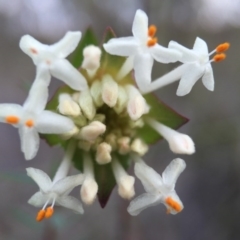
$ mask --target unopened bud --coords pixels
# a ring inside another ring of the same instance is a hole
[[[85,90],[80,93],[79,99],[79,103],[82,110],[85,116],[90,120],[92,120],[94,117],[96,113],[96,109],[94,105],[92,97],[89,90]]]
[[[80,193],[82,201],[86,204],[90,205],[91,204],[92,204],[96,197],[98,189],[98,186],[95,180],[91,178],[86,178],[88,179],[85,179],[82,185]]]
[[[135,194],[134,186],[135,180],[135,178],[131,176],[127,175],[125,176],[123,176],[119,181],[119,183],[118,192],[121,197],[125,199],[131,199]]]
[[[73,116],[75,117],[80,115],[81,113],[81,111],[79,105],[73,100],[69,94],[60,94],[59,97],[59,102],[58,109],[61,114],[66,115]]]
[[[96,155],[96,161],[100,164],[106,164],[110,162],[112,158],[111,155],[112,148],[111,147],[108,143],[104,142],[102,142],[102,143],[98,145]]]
[[[130,150],[130,138],[128,137],[121,137],[117,140],[118,148],[118,152],[121,154],[127,154]]]
[[[118,86],[118,96],[116,106],[115,104],[114,109],[118,114],[120,113],[125,109],[127,104],[128,98],[126,91],[122,86]]]
[[[83,51],[83,55],[84,59],[83,58],[82,68],[89,70],[95,70],[99,68],[100,64],[101,53],[101,49],[99,47],[92,45],[88,45],[90,46],[85,47]]]
[[[97,107],[99,107],[103,105],[102,92],[102,84],[99,80],[95,80],[92,84],[90,88],[90,92],[93,99],[94,103]]]
[[[79,133],[79,129],[75,126],[72,130],[66,133],[62,134],[61,133],[61,138],[65,140],[69,139],[74,136],[75,136]]]
[[[118,85],[113,79],[110,75],[106,75],[103,77],[102,84],[102,98],[104,102],[105,103],[110,107],[114,107],[116,105],[118,97]]]
[[[115,150],[117,146],[117,138],[115,134],[111,133],[107,135],[105,139],[106,142],[111,145],[113,151],[114,150]]]
[[[145,155],[148,150],[148,145],[144,143],[141,139],[138,138],[134,140],[131,145],[131,150],[141,156]]]
[[[106,128],[106,126],[102,123],[98,121],[93,121],[88,125],[84,127],[80,130],[80,134],[79,137],[90,142],[94,142],[94,141],[97,137],[105,132]]]

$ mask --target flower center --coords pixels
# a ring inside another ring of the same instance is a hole
[[[177,212],[180,212],[182,209],[181,205],[176,201],[171,198],[172,197],[167,197],[165,200],[165,202],[169,207],[173,209]],[[169,211],[168,209],[167,213]]]
[[[5,120],[6,122],[10,124],[17,124],[18,123],[20,119],[16,116],[12,115],[8,116],[5,118]]]
[[[155,25],[150,25],[148,29],[148,34],[149,38],[147,42],[147,46],[150,47],[154,46],[157,42],[158,40],[155,36],[157,29]]]
[[[46,207],[48,204],[50,200],[49,198],[43,207],[38,213],[36,217],[36,221],[40,222],[41,221],[45,218],[49,218],[54,214],[54,210],[53,208],[55,204],[55,197],[52,202],[52,205],[51,206],[46,208]]]
[[[31,119],[30,119],[26,121],[25,124],[26,126],[30,128],[34,126],[34,121]]]

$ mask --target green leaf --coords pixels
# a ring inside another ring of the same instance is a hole
[[[54,112],[57,112],[58,102],[59,95],[62,93],[67,93],[72,94],[74,91],[69,87],[65,85],[65,86],[59,88],[56,92],[52,98],[48,103],[46,107],[46,110],[50,110]],[[65,146],[66,142],[66,140],[63,140],[59,135],[55,134],[40,134],[41,138],[46,140],[47,143],[51,146],[59,145],[64,146]]]
[[[98,199],[101,206],[103,208],[105,207],[108,201],[112,191],[116,184],[111,165],[111,163],[103,165],[99,165],[95,160],[95,153],[92,153],[92,157],[94,165],[95,178],[97,182],[98,186]],[[77,149],[73,157],[73,162],[75,167],[82,172],[83,172],[83,151],[79,149]],[[127,170],[130,164],[129,156],[127,155],[122,156],[124,155],[115,154],[116,157],[125,169]]]
[[[102,46],[102,53],[101,64],[101,68],[105,69],[106,68],[107,68],[109,73],[109,70],[111,73],[111,68],[116,71],[117,70],[121,67],[124,62],[126,58],[114,55],[108,54]],[[102,45],[110,40],[110,39],[115,38],[116,38],[116,35],[112,29],[113,28],[108,27],[105,32],[104,35],[102,43]],[[113,74],[114,76],[114,73]]]
[[[96,37],[92,29],[90,28],[88,28],[82,38],[78,46],[74,52],[70,55],[70,61],[74,67],[78,68],[80,67],[83,60],[83,50],[86,46],[91,45],[98,45],[98,42]]]
[[[144,96],[147,102],[150,106],[150,111],[147,115],[146,117],[150,117],[158,121],[171,128],[176,129],[180,127],[187,122],[188,122],[188,119],[179,114],[164,103],[159,100],[155,95],[151,94],[148,94]],[[152,144],[163,138],[156,131],[149,126],[149,125],[145,124],[143,128],[138,129],[137,133],[139,137],[143,139],[147,144]]]

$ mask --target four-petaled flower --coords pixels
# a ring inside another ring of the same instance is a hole
[[[148,192],[139,196],[131,202],[128,208],[129,213],[134,216],[139,214],[140,212],[148,207],[158,205],[156,204],[163,203],[167,209],[167,213],[176,214],[183,210],[183,205],[181,201],[175,191],[175,184],[179,176],[186,166],[184,160],[178,158],[171,161],[171,162],[163,172],[162,177],[150,167],[145,164],[142,160],[138,160],[134,168],[136,176],[140,179],[143,185],[146,192]]]
[[[133,59],[133,66],[135,73],[135,79],[140,90],[143,90],[151,81],[151,73],[154,59],[159,62],[164,63],[176,62],[181,56],[180,52],[173,49],[169,49],[157,44],[157,37],[155,39],[156,27],[152,25],[148,28],[148,18],[145,12],[141,10],[137,10],[133,23],[132,29],[133,37],[129,37],[113,38],[103,45],[105,50],[109,53],[114,55],[123,56],[128,56]]]
[[[81,91],[87,89],[87,84],[86,80],[82,74],[76,69],[71,65],[69,61],[65,59],[70,53],[74,51],[78,44],[81,38],[81,32],[67,32],[61,40],[54,44],[50,45],[42,44],[32,37],[28,35],[23,36],[20,41],[20,46],[21,50],[31,57],[34,63],[37,67],[37,71],[44,71],[46,74],[51,75],[61,80],[68,85],[73,89]]]
[[[71,209],[78,213],[83,214],[84,212],[81,202],[77,199],[68,195],[76,186],[81,185],[84,179],[84,175],[80,174],[72,176],[62,178],[56,181],[52,181],[46,173],[41,170],[33,168],[27,168],[27,175],[33,179],[39,187],[41,189],[31,197],[28,201],[28,203],[36,207],[43,207],[38,213],[36,220],[39,221],[43,220],[45,218],[50,218],[53,214],[53,208],[55,204],[62,206],[66,208]],[[50,207],[46,208],[48,204],[52,204]]]
[[[211,66],[211,62],[217,62],[223,60],[226,56],[222,52],[227,50],[229,47],[229,43],[220,44],[216,49],[209,53],[208,51],[208,47],[205,41],[198,37],[197,37],[194,44],[193,49],[189,49],[181,45],[174,41],[170,41],[168,48],[172,49],[177,50],[182,53],[182,57],[178,60],[185,64],[184,72],[180,80],[179,86],[177,90],[177,96],[183,96],[189,93],[196,81],[202,77],[202,81],[204,85],[208,90],[213,91],[214,89],[214,82],[213,71]],[[218,53],[210,60],[209,58],[213,53]]]
[[[46,82],[42,81],[41,82],[40,75],[34,83],[31,89],[28,97],[24,102],[23,106],[16,104],[0,104],[0,122],[4,122],[12,125],[15,127],[19,128],[19,132],[21,143],[21,149],[25,156],[25,160],[30,160],[36,156],[39,146],[40,139],[38,133],[43,133],[47,134],[52,133],[58,134],[65,133],[70,131],[74,128],[74,124],[71,119],[68,118],[47,110],[44,110],[47,101],[48,95],[48,90]]]

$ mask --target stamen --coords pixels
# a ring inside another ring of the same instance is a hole
[[[46,210],[42,209],[38,212],[38,213],[36,217],[36,221],[37,221],[39,222],[43,220],[46,214]]]
[[[30,119],[26,121],[25,124],[26,126],[30,128],[34,126],[34,124],[33,120]]]
[[[148,40],[147,45],[148,47],[152,47],[153,46],[157,43],[158,39],[156,38],[152,38]]]
[[[12,124],[17,124],[18,123],[20,119],[16,116],[7,116],[5,119],[7,123]]]
[[[158,28],[154,25],[150,25],[148,29],[148,36],[153,38],[155,36],[157,29]]]
[[[30,48],[30,50],[33,54],[37,54],[38,52],[36,49],[32,48]]]
[[[216,47],[216,51],[217,53],[221,53],[229,49],[230,45],[228,42],[224,42],[226,43],[221,44]]]
[[[45,218],[49,218],[52,217],[52,216],[54,212],[54,210],[52,206],[50,207],[49,207],[46,209]]]
[[[213,57],[213,61],[218,62],[224,60],[226,57],[227,56],[223,53],[219,53],[221,54],[217,54]]]
[[[165,199],[166,204],[167,204],[176,211],[179,212],[183,209],[182,208],[180,204],[176,201],[175,201],[170,197],[169,197]]]

